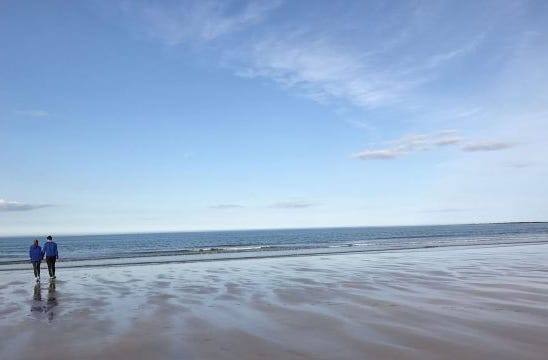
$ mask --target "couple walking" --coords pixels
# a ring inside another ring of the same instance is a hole
[[[43,248],[40,247],[37,238],[34,242],[30,247],[29,252],[29,256],[32,263],[36,282],[40,282],[40,264],[45,256],[48,268],[50,279],[55,279],[55,263],[58,258],[57,244],[53,241],[52,236],[47,236],[47,242],[45,243]]]

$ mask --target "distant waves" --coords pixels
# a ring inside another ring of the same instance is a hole
[[[60,267],[75,267],[210,260],[237,258],[307,255],[315,254],[420,249],[453,246],[476,246],[513,245],[548,242],[548,223],[534,223],[532,224],[503,224],[385,227],[272,230],[178,233],[102,235],[56,237],[60,253]],[[0,271],[7,270],[26,269],[28,265],[27,255],[30,238],[18,237],[16,238],[0,238]]]

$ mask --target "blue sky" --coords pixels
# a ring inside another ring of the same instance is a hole
[[[263,228],[464,223],[476,222],[548,220],[548,129],[548,2],[532,1],[99,1],[82,2],[2,1],[0,9],[0,235],[23,235]]]

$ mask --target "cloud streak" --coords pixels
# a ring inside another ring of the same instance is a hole
[[[25,211],[29,211],[38,209],[53,206],[48,204],[31,204],[15,201],[10,201],[0,198],[0,212],[10,212]]]
[[[434,142],[435,145],[440,146],[454,145],[459,143],[461,140],[461,138],[457,137],[446,137],[438,139]]]
[[[459,136],[458,131],[454,130],[444,130],[428,134],[411,134],[395,140],[386,142],[389,147],[382,149],[377,149],[360,152],[352,155],[352,158],[362,160],[388,160],[407,155],[414,152],[425,151],[430,151],[436,148],[446,147],[459,145],[463,141],[463,137]],[[477,141],[475,142],[470,142],[461,147],[461,151],[470,152],[495,151],[507,149],[517,145],[511,142],[497,141]]]
[[[290,201],[278,202],[271,205],[270,206],[271,208],[286,209],[297,209],[308,208],[318,205],[316,204],[308,201],[302,200],[293,200],[295,201]]]
[[[486,141],[480,141],[476,142],[473,142],[466,145],[462,148],[463,151],[468,152],[476,152],[493,151],[497,151],[507,149],[517,145],[514,143],[508,142]]]
[[[375,159],[380,160],[394,159],[395,158],[402,155],[402,154],[394,150],[386,149],[384,150],[379,150],[365,151],[358,153],[354,154],[352,157],[356,159],[365,160],[371,160]]]
[[[238,204],[219,204],[215,205],[209,206],[209,208],[214,209],[221,209],[219,210],[228,209],[243,208],[243,206]]]
[[[234,2],[226,1],[203,1],[189,1],[182,4],[169,6],[158,3],[149,3],[142,5],[141,14],[148,33],[153,37],[157,38],[167,45],[174,46],[189,42],[208,42],[232,33],[240,31],[249,26],[257,24],[264,20],[268,13],[277,8],[282,3],[278,1],[256,1],[246,3],[237,7]]]
[[[254,78],[267,78],[286,88],[296,89],[306,96],[322,103],[337,100],[345,100],[356,106],[364,108],[370,108],[393,102],[412,88],[416,87],[423,79],[401,69],[390,67],[382,68],[372,64],[367,55],[334,45],[328,38],[311,38],[298,34],[281,37],[270,37],[264,38],[242,51],[245,55],[238,67],[236,74],[243,77]]]
[[[477,48],[481,44],[485,37],[485,34],[481,34],[483,35],[478,36],[472,41],[460,47],[447,52],[434,55],[426,62],[429,67],[438,67],[444,63],[465,55],[471,52]]]
[[[436,79],[447,65],[469,55],[481,46],[486,34],[470,36],[453,44],[442,52],[436,47],[415,47],[417,40],[423,40],[423,35],[417,32],[415,21],[420,21],[421,11],[409,12],[420,17],[404,16],[399,19],[402,23],[396,30],[387,28],[379,31],[386,32],[381,42],[377,36],[372,36],[376,31],[355,27],[351,33],[344,34],[348,29],[334,28],[328,31],[295,25],[286,27],[281,31],[273,31],[257,37],[237,50],[239,60],[235,66],[237,75],[252,78],[267,78],[286,88],[294,89],[308,97],[321,103],[332,102],[344,102],[365,109],[371,109],[383,106],[406,103],[421,86]],[[344,41],[345,36],[357,38],[364,37],[369,39],[365,47],[359,47]],[[406,57],[394,56],[399,51],[405,52]],[[379,22],[387,19],[374,18]],[[368,9],[372,15],[377,12]],[[416,49],[409,53],[409,47]]]
[[[362,160],[388,160],[407,155],[413,152],[424,151],[429,151],[436,147],[456,145],[461,141],[456,130],[442,130],[431,134],[412,134],[406,135],[398,139],[386,142],[387,148],[364,151],[352,155],[352,158]]]
[[[286,16],[283,21],[269,22],[275,10],[282,7],[282,0],[265,1],[233,1],[193,0],[169,5],[153,2],[124,3],[124,12],[132,17],[136,14],[141,25],[150,36],[169,46],[189,44],[208,44],[217,39],[224,39],[213,47],[223,65],[232,69],[236,75],[249,78],[264,78],[321,103],[343,102],[362,108],[369,109],[401,102],[408,98],[420,86],[435,79],[445,65],[470,54],[480,47],[486,35],[476,36],[477,32],[440,49],[436,45],[416,47],[417,39],[423,40],[424,35],[417,26],[429,12],[442,10],[416,5],[402,5],[393,21],[401,25],[384,27],[375,30],[365,27],[331,26],[327,29],[324,22],[313,21],[307,16]],[[359,7],[369,22],[385,23],[387,19],[378,10],[379,4],[370,3]],[[365,48],[341,39],[362,37],[368,40]],[[365,21],[357,14],[343,14],[347,21]],[[406,53],[405,57],[393,55],[400,52]],[[242,35],[231,39],[230,35]],[[269,26],[261,27],[264,22]]]
[[[426,134],[411,134],[403,137],[394,141],[389,142],[394,149],[402,153],[407,153],[415,151],[423,151],[428,150],[431,146],[432,139],[432,135]]]

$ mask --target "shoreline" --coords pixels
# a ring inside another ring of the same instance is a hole
[[[545,340],[548,336],[548,244],[505,247],[469,247],[362,253],[168,264],[149,266],[136,265],[96,268],[59,268],[55,282],[44,280],[36,288],[31,272],[0,273],[0,297],[3,307],[0,311],[0,358],[19,359],[123,358],[194,359],[353,359],[360,358],[393,359],[544,359],[548,346]]]
[[[432,251],[448,249],[469,248],[514,247],[534,245],[548,245],[548,240],[532,240],[528,241],[498,243],[476,244],[423,245],[425,246],[394,248],[377,249],[341,250],[352,246],[341,244],[340,246],[336,246],[337,250],[327,251],[330,247],[320,247],[312,249],[284,250],[264,250],[204,252],[188,253],[182,252],[176,255],[162,254],[135,256],[126,256],[101,258],[63,259],[57,262],[56,266],[63,269],[84,268],[121,267],[134,265],[141,266],[168,264],[176,264],[239,260],[267,259],[272,258],[301,257],[333,255],[361,254],[409,251]],[[29,260],[15,260],[11,262],[0,263],[0,272],[28,271]],[[123,262],[132,259],[150,259],[147,261],[137,261]],[[165,260],[170,257],[176,258],[172,260]],[[160,258],[164,260],[151,260]],[[9,267],[14,265],[19,267]],[[121,262],[112,262],[117,260]],[[242,254],[250,254],[245,256]]]

